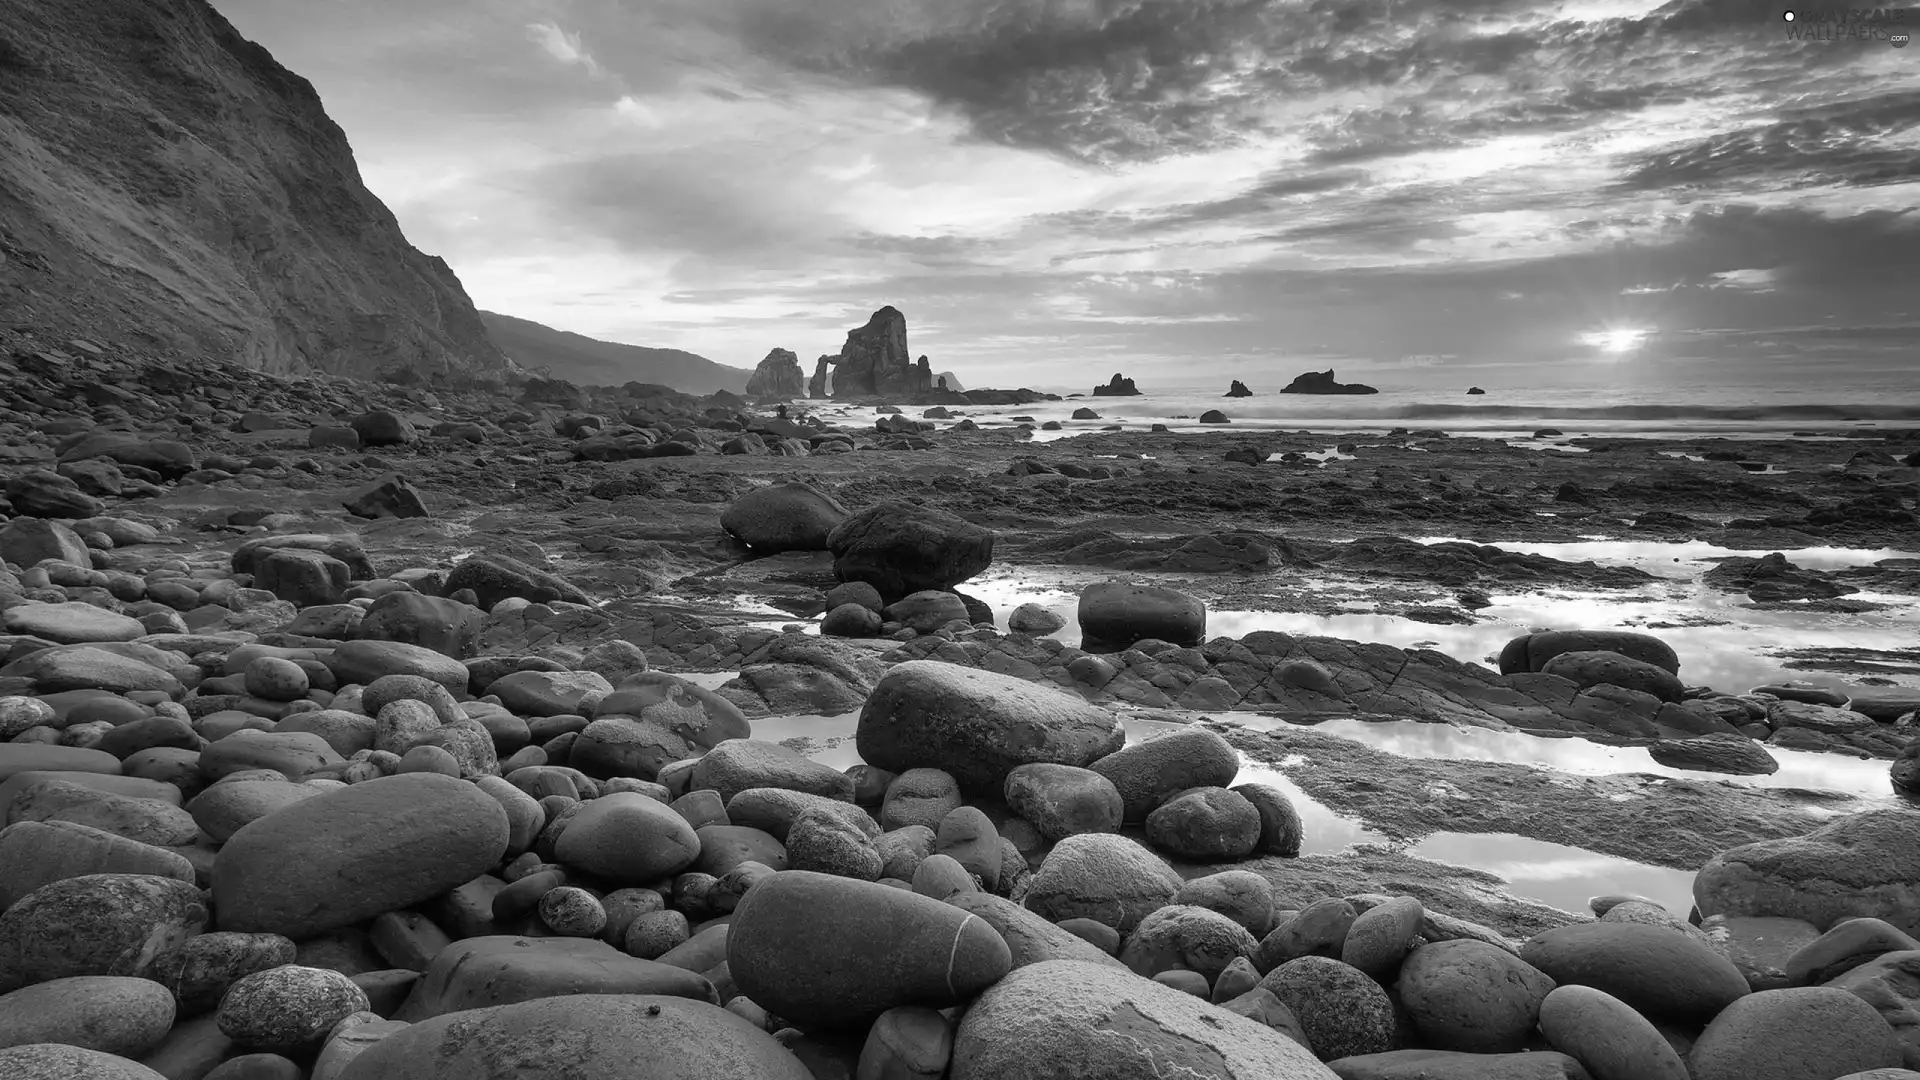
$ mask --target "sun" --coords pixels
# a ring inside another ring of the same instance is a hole
[[[1624,354],[1638,349],[1645,341],[1649,334],[1648,330],[1637,328],[1611,328],[1583,334],[1581,339],[1584,343],[1605,353],[1614,354]]]

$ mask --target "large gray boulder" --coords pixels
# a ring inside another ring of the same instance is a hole
[[[1099,1077],[1105,1080],[1150,1080],[1167,1077],[1217,1077],[1226,1080],[1339,1080],[1306,1049],[1276,1030],[1183,992],[1114,968],[1070,960],[1052,960],[1019,968],[981,995],[969,1008],[956,1035],[949,1080],[1029,1080],[1036,1077]]]
[[[1105,581],[1088,587],[1080,594],[1077,617],[1085,640],[1104,647],[1124,648],[1144,639],[1164,640],[1180,646],[1198,646],[1205,637],[1206,609],[1201,599],[1172,588]]]
[[[1865,916],[1883,919],[1909,934],[1920,933],[1920,848],[1920,813],[1905,809],[1880,809],[1844,816],[1803,836],[1754,842],[1722,852],[1708,861],[1694,879],[1694,898],[1703,916],[1774,916],[1802,919],[1824,930],[1847,918]]]
[[[897,773],[916,768],[936,768],[950,773],[965,790],[999,794],[1010,771],[1020,765],[1043,762],[1084,767],[1122,747],[1125,733],[1117,717],[1070,694],[1006,675],[937,661],[911,661],[895,665],[877,684],[862,709],[856,731],[856,745],[865,763]]]
[[[902,502],[882,502],[857,513],[838,524],[827,537],[827,548],[835,555],[835,574],[842,582],[863,581],[875,586],[886,600],[894,600],[922,590],[949,589],[983,571],[991,562],[996,534],[945,512]]]
[[[849,511],[835,499],[807,483],[795,481],[775,484],[753,490],[739,497],[721,513],[720,523],[723,530],[743,542],[757,554],[770,554],[788,551],[822,551],[828,549],[828,539],[833,530],[849,517]]]

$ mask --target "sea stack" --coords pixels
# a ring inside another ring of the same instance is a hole
[[[908,350],[905,316],[891,305],[875,312],[864,326],[850,331],[837,360],[834,373],[834,397],[839,398],[866,397],[908,397],[928,393],[932,386],[932,376],[925,357],[916,366]]]
[[[775,348],[760,362],[746,388],[748,397],[787,399],[805,397],[807,388],[805,375],[795,354],[788,349]]]
[[[1279,392],[1293,394],[1351,395],[1375,394],[1379,392],[1375,387],[1357,383],[1343,384],[1336,381],[1334,369],[1323,372],[1307,372],[1298,376]]]
[[[1123,377],[1120,373],[1115,373],[1107,384],[1094,387],[1092,392],[1094,396],[1137,396],[1142,393],[1136,387],[1132,379]]]
[[[1241,381],[1236,379],[1231,381],[1230,388],[1224,396],[1231,398],[1240,398],[1252,396],[1253,392]]]

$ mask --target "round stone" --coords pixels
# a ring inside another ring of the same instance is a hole
[[[1396,1025],[1392,1001],[1374,980],[1354,967],[1325,957],[1305,956],[1280,965],[1263,979],[1260,986],[1272,993],[1295,1015],[1314,1053],[1324,1060],[1389,1051],[1394,1045]]]
[[[950,773],[964,789],[1000,794],[1009,771],[1022,764],[1045,762],[1083,766],[1122,747],[1125,733],[1115,716],[1075,696],[1007,675],[937,661],[921,660],[897,664],[879,680],[862,709],[856,731],[856,745],[864,762],[897,773],[916,768],[938,768]]]
[[[1338,1080],[1305,1047],[1266,1025],[1250,1022],[1196,996],[1117,969],[1073,960],[1052,960],[1020,968],[988,989],[968,1008],[957,1031],[950,1080],[1031,1080],[1038,1077],[1138,1078],[1159,1077],[1227,1077],[1266,1080]]]
[[[533,1069],[542,1074],[596,1080],[618,1077],[672,1076],[679,1080],[813,1080],[808,1068],[770,1035],[735,1014],[707,1002],[660,995],[611,993],[556,996],[446,1014],[423,1020],[376,1042],[351,1061],[334,1080],[465,1080],[506,1075],[502,1070]],[[533,1064],[502,1066],[502,1062]]]
[[[689,867],[700,853],[700,840],[686,820],[668,806],[646,795],[617,791],[588,801],[569,822],[553,850],[560,862],[618,883],[643,884],[659,881]]]
[[[958,784],[954,777],[939,769],[922,768],[907,770],[899,774],[888,786],[882,801],[879,818],[882,828],[889,831],[913,825],[937,828],[943,818],[963,803]]]
[[[167,1080],[161,1074],[141,1064],[119,1056],[60,1043],[34,1043],[0,1049],[0,1075],[12,1080]]]
[[[1484,1054],[1514,1052],[1523,1049],[1537,1021],[1541,1003],[1554,988],[1554,981],[1507,951],[1480,941],[1456,940],[1425,944],[1411,953],[1399,968],[1397,994],[1424,1040],[1434,1048]]]
[[[1096,760],[1088,767],[1111,780],[1123,798],[1125,819],[1130,822],[1144,821],[1149,813],[1172,795],[1194,788],[1230,786],[1239,768],[1238,755],[1222,736],[1205,728],[1184,727],[1121,748]]]
[[[655,910],[642,913],[633,918],[623,937],[623,948],[628,955],[642,959],[653,960],[686,943],[691,936],[689,921],[682,912],[671,910]]]
[[[162,956],[204,929],[209,915],[200,890],[190,881],[138,874],[91,874],[48,883],[28,894],[0,914],[0,994],[55,979],[88,975],[149,977]]]
[[[811,808],[801,812],[790,827],[786,841],[786,857],[792,869],[875,882],[881,875],[884,860],[870,838],[842,815],[822,808]]]
[[[1382,979],[1392,976],[1405,956],[1425,917],[1425,910],[1417,898],[1403,896],[1392,898],[1358,915],[1350,927],[1342,945],[1341,961]]]
[[[1053,922],[1082,917],[1096,920],[1124,933],[1131,931],[1151,912],[1170,903],[1181,887],[1181,879],[1163,860],[1137,842],[1117,834],[1091,833],[1066,837],[1050,851],[1034,875],[1025,901],[1028,908]]]
[[[1010,807],[1051,843],[1081,833],[1118,833],[1126,811],[1120,792],[1109,778],[1090,769],[1061,764],[1037,763],[1019,766],[1008,773],[1003,795]]]
[[[1903,1065],[1902,1043],[1874,1006],[1848,990],[1834,987],[1804,987],[1768,990],[1739,999],[1722,1011],[1697,1039],[1689,1058],[1694,1080],[1794,1080]]]
[[[890,1008],[910,1004],[943,1009],[969,1000],[1009,972],[1012,958],[1007,943],[993,927],[979,917],[915,893],[878,884],[796,870],[777,874],[750,890],[737,906],[725,946],[728,969],[742,992],[775,1015],[800,1024],[831,1028],[861,1028]]]
[[[1522,946],[1519,957],[1563,986],[1580,985],[1602,990],[1652,1018],[1705,1022],[1749,991],[1746,981],[1732,962],[1700,940],[1667,927],[1637,923],[1604,921],[1560,927],[1535,936]]]
[[[1171,904],[1147,915],[1127,938],[1118,959],[1137,974],[1152,977],[1169,970],[1180,969],[1201,975],[1209,984],[1237,958],[1251,962],[1258,943],[1244,927],[1207,908]]]
[[[1541,1002],[1537,1026],[1554,1048],[1582,1062],[1597,1080],[1690,1080],[1687,1067],[1655,1026],[1626,1002],[1600,990],[1580,985],[1566,985],[1555,988]]]
[[[0,996],[0,1047],[56,1042],[135,1059],[142,1058],[166,1037],[177,1013],[174,998],[165,986],[149,979],[118,976],[76,976],[46,981]]]
[[[1147,814],[1145,825],[1149,841],[1158,849],[1190,861],[1217,861],[1243,858],[1253,852],[1261,837],[1261,816],[1253,804],[1239,794],[1222,787],[1194,788],[1177,794]]]
[[[1272,885],[1267,879],[1252,871],[1230,870],[1186,881],[1173,900],[1173,904],[1197,906],[1217,912],[1237,923],[1258,939],[1270,931],[1274,920]]]
[[[1144,639],[1158,639],[1182,646],[1198,646],[1205,637],[1206,607],[1198,598],[1175,589],[1105,581],[1085,588],[1079,598],[1077,615],[1084,639],[1116,647],[1126,647]]]
[[[593,937],[598,935],[607,922],[607,914],[600,901],[591,893],[578,887],[563,886],[549,891],[540,898],[538,912],[541,921],[556,934],[569,937]]]
[[[277,657],[261,656],[249,662],[243,672],[243,684],[248,694],[270,701],[288,702],[304,697],[309,689],[309,679],[306,671],[293,661]]]
[[[382,777],[333,791],[252,822],[238,831],[220,851],[212,870],[212,893],[222,930],[279,933],[297,940],[347,926],[439,896],[491,869],[505,853],[510,834],[506,813],[495,799],[467,782],[426,772]]]
[[[351,978],[337,971],[289,964],[243,977],[233,984],[221,1001],[215,1020],[221,1032],[240,1046],[255,1050],[301,1052],[315,1049],[341,1019],[369,1008],[368,996]]]
[[[1298,857],[1303,837],[1303,827],[1299,814],[1286,794],[1278,788],[1266,784],[1248,783],[1233,786],[1231,790],[1247,799],[1261,815],[1261,835],[1255,852],[1286,858]]]

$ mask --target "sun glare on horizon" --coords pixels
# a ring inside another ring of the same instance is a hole
[[[1581,339],[1583,343],[1607,354],[1620,355],[1634,351],[1641,346],[1649,335],[1650,331],[1640,328],[1612,328],[1583,334]]]

